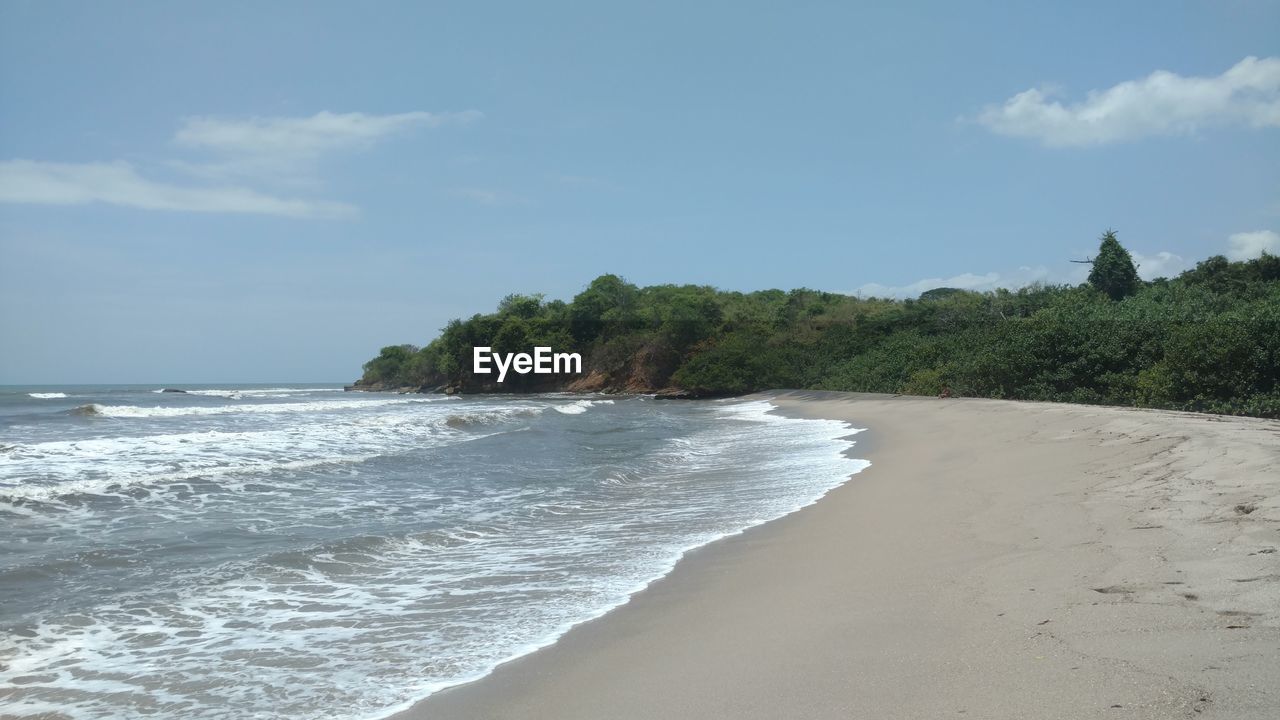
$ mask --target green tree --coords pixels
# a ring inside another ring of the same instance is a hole
[[[514,316],[527,319],[537,317],[542,310],[543,295],[539,294],[531,295],[509,294],[500,301],[497,314],[505,316]]]
[[[1102,237],[1098,255],[1093,261],[1088,280],[1091,285],[1104,293],[1113,300],[1119,300],[1136,292],[1140,285],[1136,268],[1128,251],[1123,248],[1116,238],[1114,231],[1107,230]]]
[[[413,355],[418,352],[418,348],[412,345],[405,344],[382,347],[379,356],[364,364],[364,378],[371,383],[399,384],[405,381],[403,374],[406,365]]]
[[[1034,286],[1014,291],[974,292],[942,287],[922,294],[919,300],[866,299],[813,290],[726,292],[695,285],[663,285],[639,288],[611,274],[598,278],[570,303],[520,294],[505,297],[494,312],[451,321],[425,349],[390,345],[366,365],[362,386],[378,389],[442,387],[463,392],[559,390],[573,378],[509,377],[503,387],[472,373],[472,347],[489,346],[503,352],[527,352],[536,345],[582,354],[585,367],[605,391],[650,391],[673,387],[706,397],[769,388],[797,388],[936,394],[946,387],[957,395],[1154,407],[1280,417],[1280,258],[1270,255],[1239,263],[1213,256],[1176,278],[1139,283],[1132,261],[1109,231],[1104,237],[1090,286]]]
[[[638,289],[617,275],[607,274],[598,277],[581,293],[574,297],[568,308],[570,330],[574,338],[580,341],[593,340],[611,328],[615,331],[623,331],[630,320]]]

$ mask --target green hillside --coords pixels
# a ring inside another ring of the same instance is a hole
[[[1138,279],[1128,253],[1107,232],[1086,284],[975,292],[940,287],[908,300],[865,298],[811,290],[728,292],[705,286],[636,286],[615,275],[602,275],[568,303],[532,295],[509,295],[494,312],[452,321],[426,347],[389,346],[365,365],[360,388],[520,392],[564,389],[649,392],[678,390],[693,396],[729,395],[771,388],[797,388],[1023,399],[1162,408],[1280,417],[1280,258],[1269,255],[1242,263],[1212,256],[1178,277],[1147,282]],[[497,352],[529,352],[535,345],[583,354],[584,376],[509,375],[501,386],[471,372],[472,346],[490,346]]]

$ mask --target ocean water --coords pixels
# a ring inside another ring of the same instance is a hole
[[[524,396],[449,398],[443,396],[342,393],[340,386],[192,386],[188,394],[158,393],[159,386],[0,388],[0,717],[377,719],[447,686],[481,677],[499,663],[548,644],[573,625],[603,614],[670,570],[685,551],[808,505],[868,464],[845,456],[855,430],[842,422],[782,418],[761,401],[679,402],[640,397]]]

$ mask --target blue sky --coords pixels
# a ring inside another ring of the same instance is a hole
[[[173,3],[5,2],[0,13],[0,383],[344,381],[383,344],[428,341],[447,319],[490,310],[510,291],[569,298],[600,273],[616,272],[638,283],[704,283],[730,289],[796,288],[905,295],[942,284],[976,287],[1079,279],[1068,260],[1089,255],[1108,226],[1141,258],[1144,274],[1173,273],[1210,254],[1249,256],[1280,241],[1280,2],[1227,0],[1161,3],[886,3],[877,8],[844,3],[378,3]]]

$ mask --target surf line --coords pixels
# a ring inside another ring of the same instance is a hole
[[[581,374],[582,362],[580,353],[555,353],[550,347],[536,346],[532,355],[525,353],[494,353],[489,346],[473,346],[473,374],[490,374],[494,371],[489,364],[492,360],[498,371],[497,383],[503,382],[508,371],[513,369],[517,374],[524,375],[529,373],[540,374]]]

